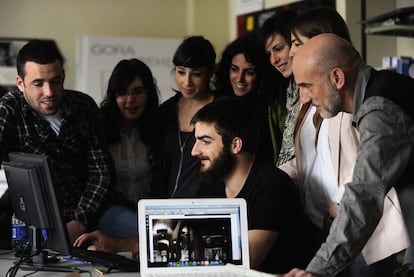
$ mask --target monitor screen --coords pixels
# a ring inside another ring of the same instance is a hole
[[[56,198],[52,169],[47,156],[41,155],[16,152],[9,154],[9,161],[2,164],[4,169],[11,197],[11,200],[16,217],[24,221],[27,226],[31,226],[38,229],[41,229],[44,234],[44,249],[50,249],[64,255],[70,254],[70,244],[66,226],[62,219],[62,214],[58,199]]]

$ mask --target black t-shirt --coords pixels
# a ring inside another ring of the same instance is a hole
[[[285,273],[296,267],[304,269],[312,257],[314,252],[307,245],[307,230],[305,226],[305,218],[301,210],[298,193],[289,176],[279,169],[268,163],[264,164],[255,162],[243,187],[237,197],[245,199],[247,203],[248,223],[248,229],[251,230],[257,229],[274,231],[280,233],[270,252],[259,270],[272,273]],[[200,191],[200,197],[225,197],[225,186],[223,181],[203,180]]]

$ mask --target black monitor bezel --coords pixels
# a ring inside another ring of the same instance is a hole
[[[23,221],[28,217],[34,218],[39,217],[47,217],[47,219],[43,219],[43,223],[39,221],[37,222],[29,222],[30,225],[40,229],[45,229],[47,236],[44,248],[55,251],[63,255],[71,255],[71,246],[60,203],[57,198],[55,186],[53,170],[48,157],[43,155],[19,152],[9,153],[9,162],[3,162],[4,165],[30,170],[35,169],[35,171],[30,173],[34,178],[38,178],[38,180],[30,184],[20,184],[20,186],[33,186],[25,188],[30,192],[36,189],[34,186],[40,186],[40,194],[38,190],[37,197],[28,198],[29,196],[23,196],[27,198],[26,206],[28,203],[33,207],[27,207],[23,213],[38,213],[34,216],[26,215],[27,216],[17,214]],[[13,189],[13,185],[9,181],[13,182],[13,180],[7,180],[10,191],[13,207],[19,204],[19,199],[20,195]],[[44,206],[46,211],[34,210],[37,206]],[[44,224],[47,220],[50,224],[45,228]],[[8,174],[5,167],[6,179]],[[43,201],[43,203],[36,203],[36,201]]]

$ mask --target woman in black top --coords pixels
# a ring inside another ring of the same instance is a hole
[[[199,171],[200,163],[198,158],[191,156],[191,150],[195,140],[193,132],[193,127],[190,123],[192,116],[204,105],[213,101],[215,96],[210,87],[210,79],[214,73],[216,53],[212,45],[208,40],[201,36],[190,36],[183,41],[176,51],[173,60],[176,84],[177,86],[176,95],[172,97],[162,104],[160,108],[160,116],[162,132],[163,146],[169,168],[168,196],[173,198],[186,197],[194,197],[197,193],[199,186]]]

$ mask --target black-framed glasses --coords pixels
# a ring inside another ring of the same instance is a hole
[[[122,91],[117,93],[116,96],[119,97],[136,96],[140,95],[141,94],[146,92],[148,90],[144,87],[137,87],[129,91]]]

